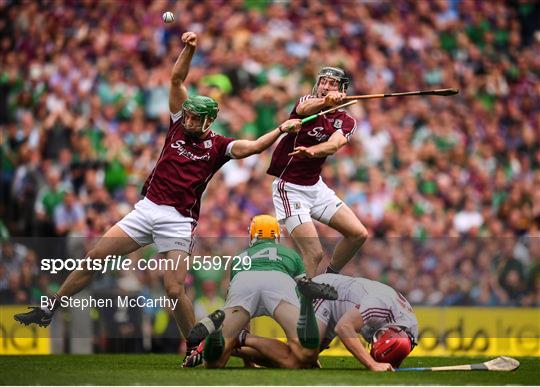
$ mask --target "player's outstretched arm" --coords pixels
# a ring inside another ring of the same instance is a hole
[[[289,156],[294,156],[304,158],[321,158],[326,157],[332,155],[338,151],[342,147],[347,143],[346,137],[340,132],[334,132],[327,141],[310,147],[304,147],[302,146],[294,148],[293,152],[289,153]]]
[[[298,115],[303,117],[318,113],[324,108],[327,108],[339,105],[347,94],[336,91],[330,91],[326,96],[319,98],[308,98],[298,104],[296,108],[296,112]]]
[[[184,102],[188,97],[187,89],[184,84],[186,78],[189,72],[191,61],[197,45],[197,35],[193,32],[185,32],[182,36],[182,41],[185,45],[184,49],[181,52],[175,63],[172,71],[170,83],[169,104],[170,112],[175,113],[179,112]]]
[[[260,153],[269,147],[284,133],[298,133],[301,126],[301,120],[297,119],[290,120],[287,120],[275,129],[267,133],[255,140],[238,140],[233,143],[231,151],[232,158],[239,159],[243,158]]]
[[[363,325],[363,320],[358,310],[356,309],[352,309],[343,315],[336,325],[335,331],[345,346],[355,357],[358,360],[367,368],[373,371],[393,371],[393,367],[389,364],[376,362],[371,356],[363,345],[358,336],[358,333]]]

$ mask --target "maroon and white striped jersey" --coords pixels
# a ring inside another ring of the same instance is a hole
[[[170,125],[161,154],[152,172],[143,186],[142,194],[156,204],[172,206],[183,215],[197,220],[199,216],[201,197],[210,179],[225,163],[231,159],[230,152],[234,139],[225,137],[210,131],[209,135],[202,139],[185,134],[180,114],[171,115]]]
[[[402,295],[389,286],[379,282],[363,278],[357,278],[336,274],[323,274],[313,278],[315,282],[325,283],[334,287],[338,293],[338,299],[334,301],[326,301],[320,300],[315,306],[315,312],[318,320],[324,322],[327,326],[325,338],[331,340],[335,335],[335,326],[345,313],[352,309],[357,309],[362,317],[364,324],[360,332],[366,341],[371,342],[376,331],[387,325],[395,325],[403,327],[416,343],[418,336],[418,322],[410,304]]]
[[[356,128],[356,120],[342,109],[336,111],[319,117],[303,125],[299,133],[295,134],[290,133],[284,136],[279,143],[273,153],[271,163],[267,173],[290,183],[302,185],[314,185],[319,179],[322,167],[326,158],[301,158],[288,156],[295,147],[302,146],[309,147],[327,141],[334,132],[339,131],[349,140]],[[290,115],[290,119],[303,118],[296,113],[296,109],[299,104],[309,98],[314,98],[314,96],[308,95],[301,98],[295,105]]]

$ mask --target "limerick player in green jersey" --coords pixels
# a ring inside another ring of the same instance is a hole
[[[205,343],[199,347],[204,347],[203,357],[208,368],[217,368],[225,366],[234,349],[242,345],[241,332],[248,325],[251,318],[264,315],[273,317],[285,332],[292,355],[302,356],[303,348],[317,348],[319,343],[319,333],[312,303],[313,298],[337,299],[337,292],[328,285],[314,282],[306,278],[304,264],[297,252],[279,244],[280,230],[277,220],[269,215],[260,215],[253,218],[250,227],[250,247],[237,256],[250,258],[252,266],[232,272],[228,293],[223,312],[216,311],[195,326],[188,340],[196,336],[199,329],[208,336]],[[190,362],[191,366],[199,362],[192,358]],[[220,330],[220,320],[225,317]],[[300,295],[296,292],[297,287]]]

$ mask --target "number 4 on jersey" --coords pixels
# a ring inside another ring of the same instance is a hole
[[[280,260],[281,262],[282,258],[277,254],[277,249],[276,247],[273,247],[269,248],[263,249],[252,255],[251,256],[252,259],[256,259],[265,258],[270,260],[271,261],[275,261]]]

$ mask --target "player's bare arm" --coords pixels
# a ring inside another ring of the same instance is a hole
[[[308,116],[320,112],[322,109],[339,105],[343,100],[346,94],[338,91],[329,91],[327,94],[319,98],[309,98],[302,102],[298,104],[296,109],[296,113],[301,116]]]
[[[244,158],[262,152],[272,145],[283,133],[298,133],[301,126],[301,120],[297,119],[292,119],[286,121],[275,129],[267,133],[255,140],[238,140],[233,143],[231,151],[231,155],[236,159]]]
[[[294,156],[304,158],[321,158],[329,156],[335,153],[348,142],[345,136],[341,132],[337,131],[331,135],[328,141],[309,147],[301,146],[294,148],[293,152],[289,153],[289,156]]]
[[[184,49],[181,52],[174,65],[171,76],[169,99],[169,108],[172,113],[176,113],[181,110],[183,102],[189,97],[184,83],[189,72],[191,61],[197,45],[197,35],[193,32],[185,32],[182,36],[182,41],[185,45]]]
[[[345,313],[336,325],[335,331],[345,346],[355,357],[358,360],[369,369],[373,371],[394,371],[393,367],[388,363],[380,363],[374,360],[363,345],[358,336],[358,333],[363,325],[363,320],[358,310],[354,308]]]

